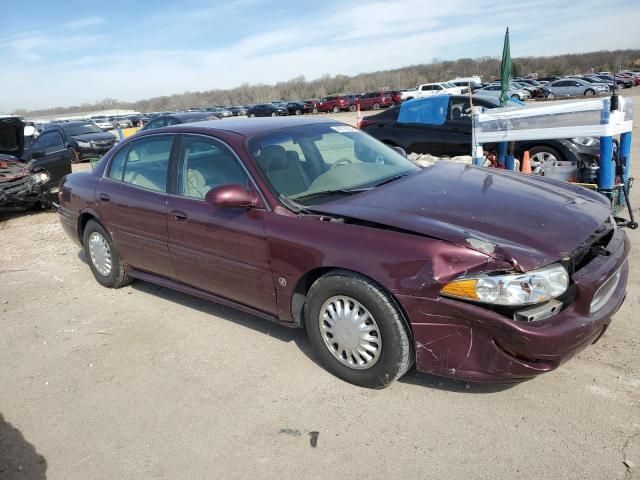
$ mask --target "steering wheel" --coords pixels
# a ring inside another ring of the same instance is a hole
[[[350,159],[346,158],[342,158],[337,161],[331,166],[331,169],[335,168],[341,165],[351,164],[353,163]]]

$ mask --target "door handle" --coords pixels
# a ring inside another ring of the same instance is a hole
[[[110,196],[104,193],[100,193],[98,197],[101,201],[105,202],[109,202],[110,200]]]
[[[175,220],[181,222],[185,222],[188,220],[188,216],[185,212],[178,210],[174,210],[169,213],[169,215]]]

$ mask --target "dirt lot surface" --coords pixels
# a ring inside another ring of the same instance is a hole
[[[304,332],[286,329],[232,310],[139,281],[118,291],[102,288],[93,278],[81,252],[63,233],[53,212],[10,215],[0,223],[0,479],[229,479],[266,478],[511,479],[609,479],[640,478],[640,231],[630,232],[633,244],[627,300],[604,337],[560,369],[532,381],[508,387],[468,385],[412,372],[382,392],[362,389],[340,381],[317,365]],[[633,154],[635,176],[640,178],[640,117],[637,113]],[[640,184],[633,193],[635,206],[640,206]],[[341,114],[337,117],[353,122],[354,114]]]

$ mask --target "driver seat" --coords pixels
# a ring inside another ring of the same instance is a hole
[[[292,195],[306,191],[310,183],[306,174],[303,170],[298,156],[288,155],[288,152],[280,145],[270,145],[264,148],[260,156],[260,162],[267,176],[277,191],[285,195]]]

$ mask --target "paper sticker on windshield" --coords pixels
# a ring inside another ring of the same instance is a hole
[[[342,126],[331,126],[330,128],[339,133],[353,133],[358,131],[357,129],[351,126],[344,125]]]

